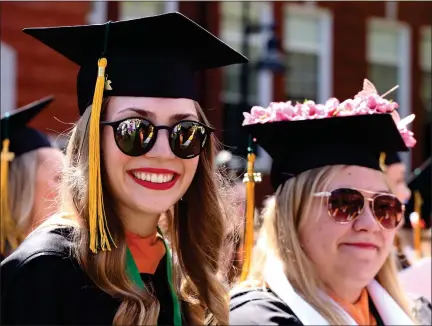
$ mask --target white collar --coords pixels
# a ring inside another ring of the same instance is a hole
[[[283,267],[279,260],[269,257],[265,269],[265,279],[271,290],[281,299],[285,302],[297,317],[301,321],[303,325],[330,325],[326,319],[298,294],[295,291],[285,275]],[[385,325],[415,325],[411,319],[400,307],[381,285],[377,281],[373,280],[367,288],[370,296],[382,320]],[[331,298],[326,297],[336,305],[344,315],[347,321],[349,321],[349,325],[357,325],[353,318],[335,302]]]

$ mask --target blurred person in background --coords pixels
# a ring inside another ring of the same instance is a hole
[[[267,108],[254,107],[245,117],[244,126],[273,159],[271,178],[275,193],[268,201],[263,214],[264,220],[248,280],[232,292],[230,325],[395,325],[413,325],[417,322],[412,313],[408,297],[399,283],[395,257],[392,253],[394,237],[403,218],[403,204],[390,190],[383,172],[383,153],[391,151],[406,151],[416,143],[413,136],[400,121],[396,111],[397,104],[380,97],[371,83],[365,79],[363,91],[342,103],[333,98],[322,105],[308,101],[302,104],[271,105]],[[263,117],[274,117],[269,121],[262,121]]]
[[[40,112],[52,102],[53,97],[47,97],[18,109],[9,115],[5,115],[1,120],[2,144],[2,190],[1,194],[2,198],[1,223],[2,232],[1,236],[1,254],[4,258],[19,245],[25,237],[45,219],[58,210],[57,199],[60,177],[64,162],[64,155],[59,149],[54,148],[46,135],[26,125]],[[8,182],[3,184],[4,180]]]
[[[391,152],[386,154],[385,163],[386,166],[385,171],[387,179],[388,184],[393,193],[397,196],[402,203],[407,204],[411,196],[411,192],[406,183],[405,178],[406,168],[400,158],[399,153]],[[406,248],[413,245],[403,241],[404,237],[400,235],[403,231],[400,228],[398,232],[395,236],[395,244],[396,252],[398,259],[399,267],[402,269],[409,267],[411,263],[407,256],[406,252]],[[402,222],[399,227],[402,228],[403,224]]]

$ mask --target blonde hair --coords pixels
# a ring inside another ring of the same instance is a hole
[[[299,236],[299,230],[307,226],[311,218],[312,193],[324,190],[331,180],[344,166],[328,166],[307,171],[289,180],[283,185],[279,187],[275,194],[267,200],[263,213],[264,220],[251,269],[249,279],[243,286],[259,284],[265,286],[264,269],[268,258],[271,253],[282,262],[288,279],[294,289],[326,319],[330,325],[348,325],[341,313],[328,301],[315,294],[324,287],[313,264],[301,246]],[[398,281],[396,264],[394,255],[390,254],[375,278],[407,314],[412,318],[410,307],[407,298]]]
[[[174,264],[174,284],[179,296],[186,304],[186,316],[189,324],[204,324],[205,320],[211,318],[222,324],[228,324],[228,294],[217,274],[219,266],[219,252],[222,246],[226,220],[229,218],[228,205],[223,194],[224,185],[214,172],[213,165],[216,141],[213,135],[200,156],[197,171],[192,182],[183,199],[194,203],[193,208],[188,210],[186,216],[177,219],[179,204],[174,207],[174,214],[170,211],[165,213],[167,225],[166,235],[172,247]],[[94,256],[89,250],[88,219],[88,141],[88,125],[91,107],[89,107],[73,129],[67,148],[67,170],[63,175],[62,212],[73,212],[70,218],[77,220],[81,226],[74,231],[75,255],[85,271],[97,286],[108,294],[121,300],[119,308],[114,317],[113,324],[118,325],[157,324],[160,305],[156,298],[150,293],[135,286],[125,273],[126,249],[124,227],[114,208],[109,187],[106,183],[104,163],[101,159],[101,168],[106,216],[109,228],[117,247],[110,252],[100,252]],[[194,103],[201,120],[208,123],[199,105]],[[108,101],[107,99],[102,107],[106,108]]]
[[[39,163],[38,151],[34,150],[23,154],[17,157],[10,163],[9,170],[8,184],[9,208],[12,217],[16,224],[17,230],[17,234],[24,236],[31,227],[34,201],[35,197],[35,188],[37,171]]]

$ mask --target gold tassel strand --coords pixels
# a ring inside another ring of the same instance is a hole
[[[250,269],[251,264],[252,254],[254,243],[254,233],[255,193],[255,183],[261,181],[261,177],[260,173],[254,173],[254,165],[256,157],[252,147],[252,141],[251,139],[248,151],[249,151],[248,156],[247,173],[244,177],[244,181],[246,184],[246,218],[244,250],[244,257],[241,276],[240,277],[241,282],[246,280],[248,276]]]
[[[103,97],[105,86],[105,69],[107,65],[107,59],[103,57],[98,62],[98,75],[96,83],[91,112],[89,136],[89,221],[90,243],[90,248],[93,253],[97,253],[98,249],[111,251],[110,241],[115,246],[114,242],[109,231],[104,210],[100,164],[100,119]]]
[[[6,253],[6,241],[8,242],[12,250],[16,249],[18,247],[20,240],[20,236],[15,232],[18,232],[14,221],[11,216],[9,208],[8,195],[8,176],[9,162],[14,159],[14,153],[9,152],[10,139],[4,139],[2,143],[1,160],[1,228],[1,232],[0,251],[4,256]]]
[[[380,155],[379,160],[379,164],[381,171],[385,173],[387,170],[387,165],[385,163],[386,158],[386,154],[385,152],[381,152]]]

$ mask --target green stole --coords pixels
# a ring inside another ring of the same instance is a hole
[[[175,326],[182,326],[181,309],[180,301],[177,295],[173,284],[172,267],[172,255],[170,250],[166,242],[160,229],[158,227],[158,233],[162,235],[162,240],[164,244],[166,251],[166,262],[167,276],[171,294],[173,302],[173,311],[174,309],[173,321]],[[136,285],[142,289],[146,288],[144,283],[141,278],[140,273],[132,255],[128,247],[127,249],[126,260],[126,266],[127,272],[130,278]]]

